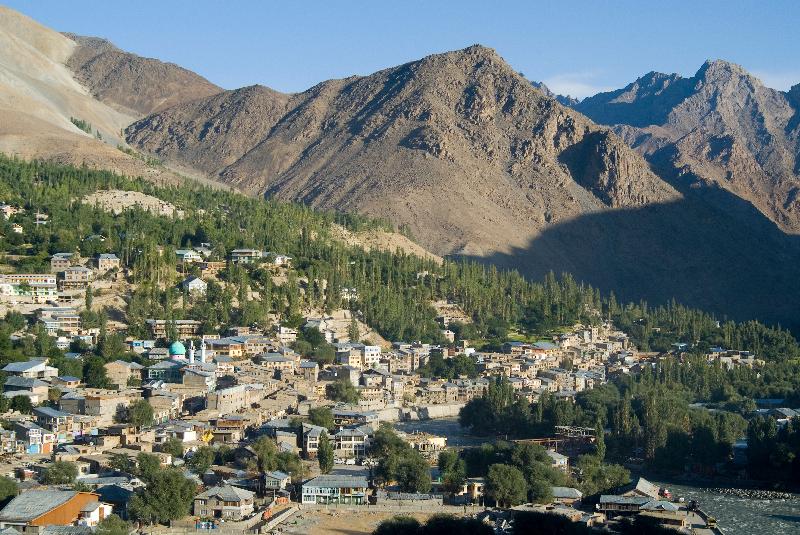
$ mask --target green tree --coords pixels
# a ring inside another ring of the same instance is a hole
[[[99,356],[90,356],[85,361],[83,371],[84,380],[87,386],[94,388],[110,388],[110,383],[107,377],[103,358]]]
[[[100,521],[95,532],[96,535],[129,535],[131,531],[131,527],[129,523],[123,520],[117,514],[112,514]]]
[[[459,493],[463,488],[464,483],[466,479],[466,465],[463,459],[461,459],[457,451],[448,448],[440,453],[438,459],[438,467],[441,475],[444,491],[451,493]]]
[[[5,476],[0,476],[0,505],[4,504],[11,498],[15,497],[19,493],[19,489],[16,480],[10,478]]]
[[[332,364],[335,360],[335,348],[330,344],[327,343],[320,345],[313,350],[312,359],[316,362],[321,366]]]
[[[440,535],[444,534],[453,535],[494,535],[494,530],[490,526],[480,520],[473,518],[457,517],[452,515],[442,514],[435,514],[429,518],[419,531],[419,535]]]
[[[277,448],[275,443],[270,438],[262,436],[253,443],[251,447],[256,452],[257,463],[259,471],[263,472],[276,469],[277,460]]]
[[[155,455],[141,452],[137,456],[136,460],[137,468],[137,473],[142,480],[146,482],[150,481],[156,473],[161,470],[161,462],[159,457]]]
[[[87,286],[86,290],[85,291],[85,308],[87,312],[91,312],[92,311],[93,299],[93,292],[91,286]]]
[[[30,414],[33,409],[33,404],[28,396],[21,395],[17,395],[12,397],[9,405],[11,409],[19,412],[23,414]]]
[[[55,461],[44,473],[42,479],[42,483],[50,485],[69,484],[74,483],[78,473],[77,469],[74,463],[66,461]]]
[[[309,410],[309,419],[312,424],[318,426],[331,430],[334,428],[334,422],[332,410],[328,407],[317,407]]]
[[[546,479],[538,479],[529,484],[529,497],[532,502],[543,504],[551,503],[553,500],[552,485]]]
[[[380,522],[374,531],[373,529],[372,535],[414,535],[420,530],[421,526],[419,521],[412,517],[400,515],[398,515]]]
[[[144,523],[164,523],[182,518],[188,515],[197,489],[194,483],[176,469],[168,469],[155,473],[145,488],[132,497],[129,503],[129,511],[132,518]]]
[[[344,379],[340,379],[327,386],[328,388],[327,395],[331,400],[349,404],[354,404],[358,402],[359,398],[359,392],[349,380]]]
[[[358,342],[360,339],[360,332],[358,324],[355,318],[353,317],[348,328],[348,339],[352,342]]]
[[[152,407],[147,400],[142,399],[134,402],[128,407],[128,419],[131,424],[139,428],[148,427],[152,425],[154,420],[154,413]]]
[[[334,450],[333,445],[328,437],[327,433],[323,432],[320,437],[318,447],[317,455],[320,469],[323,474],[326,474],[330,473],[334,465]]]
[[[523,474],[518,468],[503,464],[494,464],[489,467],[486,483],[486,491],[488,496],[495,500],[500,507],[509,507],[517,505],[526,501],[528,490],[527,483]]]
[[[606,451],[605,439],[604,434],[604,430],[602,426],[598,423],[595,429],[595,454],[600,462],[601,462],[605,459]]]
[[[212,448],[208,446],[200,446],[187,461],[187,463],[192,470],[196,473],[202,475],[210,468],[214,461],[215,454]]]
[[[414,492],[421,493],[430,492],[431,484],[430,466],[423,456],[418,451],[410,450],[399,458],[395,464],[393,477],[397,482],[400,488],[404,492]]]
[[[165,441],[162,445],[162,451],[176,458],[181,457],[183,454],[184,450],[182,442],[176,438],[172,437]]]
[[[127,473],[133,473],[135,466],[135,464],[131,458],[127,455],[123,453],[115,453],[111,452],[109,456],[109,466],[115,470]]]
[[[298,454],[293,452],[284,451],[278,453],[275,458],[275,463],[276,469],[288,474],[292,477],[292,482],[296,484],[301,483],[307,474],[307,470],[306,465],[304,465]]]

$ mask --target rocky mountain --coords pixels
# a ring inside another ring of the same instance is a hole
[[[800,84],[787,93],[768,88],[738,65],[719,60],[706,62],[692,78],[684,78],[676,74],[649,73],[622,89],[588,98],[573,107],[599,123],[612,126],[628,143],[651,161],[662,176],[670,180],[678,189],[725,190],[749,202],[786,232],[800,233],[800,100]]]
[[[297,95],[285,95],[257,86],[229,91],[169,109],[135,122],[126,131],[128,141],[147,152],[186,165],[193,165],[224,182],[250,192],[297,200],[322,208],[352,210],[387,218],[410,227],[422,244],[438,254],[461,253],[485,255],[525,245],[540,229],[583,213],[612,208],[640,206],[679,198],[679,194],[651,172],[647,164],[615,135],[541,93],[504,62],[493,50],[478,45],[463,50],[436,55],[367,76],[327,81]]]
[[[28,159],[39,158],[65,163],[107,169],[130,175],[138,175],[160,181],[183,182],[182,178],[164,167],[148,165],[143,158],[118,150],[117,145],[126,143],[120,133],[126,126],[144,114],[101,102],[79,81],[67,66],[77,54],[81,54],[82,46],[68,37],[48,28],[13,10],[0,6],[0,152]],[[91,125],[91,132],[85,131],[72,122],[72,118],[86,129]],[[138,88],[129,86],[131,93],[136,93]]]
[[[170,169],[249,192],[305,202],[317,207],[358,212],[388,218],[409,230],[420,244],[436,254],[454,254],[517,269],[533,277],[563,270],[625,300],[666,301],[670,298],[742,319],[754,317],[800,328],[795,302],[800,296],[800,242],[774,225],[781,214],[791,223],[796,156],[800,86],[785,94],[769,90],[727,64],[708,65],[693,79],[651,74],[602,103],[597,97],[580,104],[553,96],[545,86],[524,79],[492,50],[481,46],[433,56],[366,76],[327,81],[299,94],[283,94],[259,85],[226,91],[179,67],[127,54],[104,40],[62,35],[8,9],[0,8],[0,152],[98,167],[157,180],[181,180]],[[117,144],[128,141],[139,151],[164,159],[166,165],[151,165],[140,155],[117,150]],[[614,128],[602,127],[563,103],[579,107]],[[69,118],[92,124],[92,134],[79,129]],[[765,175],[772,168],[786,169],[786,173]]]
[[[132,116],[143,116],[182,103],[220,93],[222,89],[200,76],[174,64],[140,56],[120,50],[107,40],[94,37],[86,37],[68,33],[64,34],[77,44],[66,64],[73,71],[76,80],[88,88],[97,99]]]
[[[579,100],[573,97],[561,95],[554,93],[544,82],[531,81],[532,85],[547,96],[553,98],[563,105],[566,106],[574,106],[579,103]]]
[[[218,180],[249,192],[305,202],[317,207],[353,211],[384,217],[407,227],[422,245],[438,254],[455,254],[516,269],[537,278],[551,270],[568,272],[620,297],[664,302],[672,298],[737,318],[754,317],[800,327],[790,296],[800,297],[800,244],[782,232],[730,188],[705,188],[702,196],[667,172],[664,180],[618,136],[567,107],[520,76],[491,49],[475,45],[469,49],[431,56],[368,76],[326,81],[300,94],[286,95],[258,86],[229,91],[171,108],[137,121],[126,130],[128,141],[145,151],[186,166],[194,165]],[[654,83],[630,92],[652,100],[643,106],[653,118],[665,115],[664,106],[654,100],[675,82],[653,75]],[[626,126],[618,131],[641,151],[646,141],[635,142]]]

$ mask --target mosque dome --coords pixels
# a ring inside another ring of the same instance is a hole
[[[183,357],[186,353],[186,349],[184,345],[179,341],[174,341],[169,347],[169,354],[172,356],[178,356]]]

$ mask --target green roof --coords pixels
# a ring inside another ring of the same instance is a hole
[[[174,341],[169,347],[169,355],[186,355],[186,349],[184,345],[179,341]]]

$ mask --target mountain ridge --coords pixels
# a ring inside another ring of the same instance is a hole
[[[427,57],[367,75],[324,81],[300,93],[286,94],[258,85],[226,91],[179,67],[121,51],[104,39],[62,35],[0,8],[0,38],[14,46],[0,47],[0,150],[28,158],[44,158],[162,180],[176,167],[250,193],[301,202],[320,208],[357,212],[390,220],[431,252],[490,262],[537,277],[551,270],[567,271],[603,290],[659,302],[673,298],[717,312],[792,325],[800,324],[790,304],[800,295],[800,245],[775,225],[791,230],[797,196],[794,177],[800,85],[785,93],[775,92],[727,62],[707,62],[694,78],[650,72],[633,86],[579,103],[554,96],[545,85],[525,79],[492,49],[479,45]],[[17,99],[14,87],[25,87],[40,116],[32,117],[3,102],[3,91]],[[631,123],[599,124],[573,108],[592,104]],[[70,116],[91,123],[103,136],[102,141],[77,128]],[[164,160],[167,166],[146,164],[145,154]],[[169,89],[186,80],[180,92]],[[125,140],[115,137],[125,127]],[[126,141],[142,152],[129,151]]]
[[[119,49],[111,42],[103,38],[82,36],[66,32],[65,35],[78,44],[66,64],[74,73],[76,80],[88,88],[97,99],[133,116],[146,115],[178,104],[219,93],[222,89],[200,76],[173,63],[166,63],[156,59],[142,57]]]
[[[611,127],[679,189],[721,187],[750,202],[787,233],[800,233],[800,133],[797,126],[800,121],[800,88],[784,92],[769,88],[739,65],[723,60],[708,60],[688,79],[676,74],[649,73],[621,89],[589,97],[573,107],[596,121]]]
[[[318,207],[361,211],[409,226],[437,254],[508,247],[508,232],[486,232],[485,227],[506,226],[523,240],[545,224],[591,210],[644,204],[678,197],[677,191],[662,181],[617,136],[557,103],[516,73],[492,49],[477,45],[462,50],[433,55],[366,76],[325,81],[297,95],[262,94],[269,112],[259,126],[241,133],[230,127],[241,122],[243,109],[236,106],[244,90],[235,90],[149,116],[126,129],[127,141],[147,152],[186,163],[194,160],[222,181],[248,191],[299,200]],[[488,214],[485,225],[474,225],[465,213],[436,214],[440,206],[468,206]],[[440,228],[452,230],[454,236],[441,238]],[[256,142],[252,134],[256,129],[264,137]],[[416,209],[426,205],[427,213]],[[217,104],[226,97],[230,103]]]

